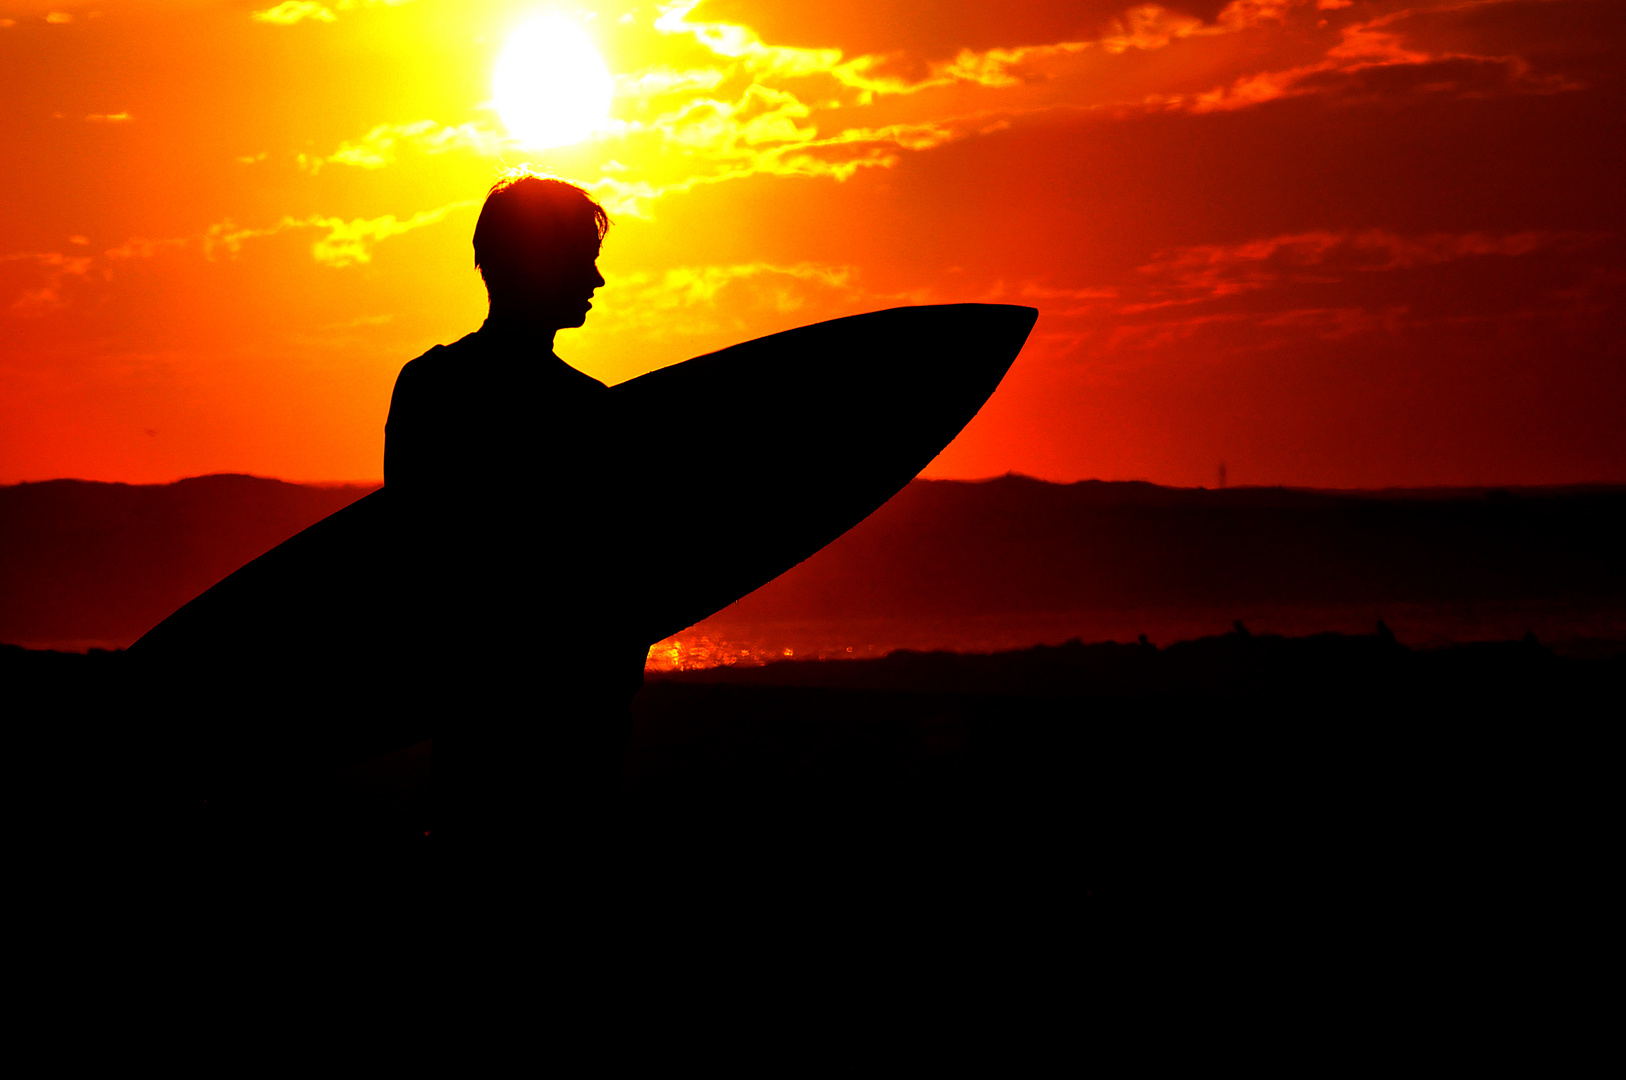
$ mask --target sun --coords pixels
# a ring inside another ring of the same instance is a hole
[[[528,148],[547,148],[577,142],[591,134],[608,116],[614,81],[590,39],[578,25],[555,15],[524,24],[511,34],[495,68],[494,99],[498,113],[511,134]]]

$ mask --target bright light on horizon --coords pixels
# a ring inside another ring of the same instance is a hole
[[[527,147],[541,149],[575,143],[589,136],[608,116],[613,89],[613,78],[588,35],[576,24],[561,16],[548,16],[520,26],[510,36],[496,66],[494,77],[494,99],[498,112],[509,132]]]

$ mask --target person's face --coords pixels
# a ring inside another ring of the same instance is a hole
[[[516,281],[516,300],[535,317],[555,329],[581,326],[584,322],[595,290],[606,282],[595,267],[600,245],[596,230],[589,227],[537,256]]]

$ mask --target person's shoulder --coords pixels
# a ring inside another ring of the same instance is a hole
[[[403,365],[397,379],[397,385],[416,386],[427,382],[432,383],[440,381],[457,369],[467,353],[477,350],[476,335],[470,334],[449,345],[439,344]]]
[[[451,344],[437,344],[424,353],[410,361],[403,367],[403,373],[410,369],[417,373],[424,373],[442,368],[455,363],[465,354],[478,350],[477,334],[472,333]]]

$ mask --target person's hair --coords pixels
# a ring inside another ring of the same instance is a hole
[[[590,224],[601,242],[610,224],[606,211],[586,190],[574,184],[521,167],[508,170],[489,191],[477,222],[473,238],[475,261],[489,289],[510,268],[522,264],[529,254],[576,240],[583,225]]]

